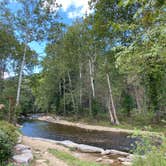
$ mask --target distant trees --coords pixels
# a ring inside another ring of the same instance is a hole
[[[48,45],[46,50],[47,54],[43,61],[43,71],[38,90],[40,94],[37,98],[38,105],[45,110],[51,110],[63,115],[74,114],[78,116],[85,115],[96,117],[106,113],[110,118],[111,123],[115,124],[119,124],[118,115],[123,109],[129,117],[134,108],[141,113],[145,111],[153,111],[157,113],[165,111],[164,100],[165,92],[165,58],[164,51],[165,44],[164,17],[165,13],[164,8],[164,3],[160,3],[156,1],[152,4],[147,1],[111,1],[101,0],[91,2],[91,6],[94,10],[93,14],[83,20],[78,21],[66,29],[62,28],[58,40]]]
[[[132,116],[134,114],[142,114],[148,112],[152,112],[158,120],[165,113],[166,107],[166,62],[165,49],[166,43],[165,24],[165,2],[155,0],[154,2],[144,0],[140,1],[126,0],[117,1],[101,0],[94,0],[90,2],[90,6],[95,12],[83,19],[78,20],[69,27],[57,22],[57,14],[56,10],[58,6],[52,7],[52,2],[32,0],[30,1],[16,1],[22,6],[14,14],[6,7],[1,5],[2,15],[1,19],[6,17],[6,21],[2,20],[2,23],[6,25],[5,34],[3,28],[0,29],[1,40],[8,41],[8,45],[0,43],[0,55],[1,68],[10,60],[11,63],[18,67],[11,69],[19,75],[17,93],[17,106],[20,102],[24,112],[35,109],[46,112],[53,112],[60,115],[69,116],[73,116],[77,118],[87,116],[95,119],[102,118],[109,119],[112,124],[118,125],[120,115]],[[29,49],[29,44],[33,41],[42,41],[47,40],[46,54],[41,63],[43,69],[40,74],[33,75],[23,78],[22,90],[23,90],[21,101],[19,96],[22,80],[23,69],[28,68],[36,63],[37,54]],[[14,81],[5,81],[6,87],[11,83],[15,85],[16,78]],[[12,90],[6,88],[6,93],[16,93]],[[12,22],[12,28],[8,27]],[[8,68],[9,64],[4,66]],[[25,94],[29,94],[27,98]]]

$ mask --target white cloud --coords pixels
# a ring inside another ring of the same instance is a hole
[[[91,13],[90,9],[89,8],[88,1],[90,0],[57,0],[57,3],[62,5],[62,10],[67,13],[68,17],[73,19],[73,18],[85,16],[85,14],[87,14]]]
[[[6,79],[10,77],[9,73],[8,72],[4,72],[4,74],[3,78]]]

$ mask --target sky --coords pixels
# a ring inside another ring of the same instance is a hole
[[[68,25],[71,25],[74,20],[78,18],[83,17],[84,17],[86,13],[87,15],[91,13],[92,11],[91,12],[88,5],[88,1],[90,0],[56,0],[57,3],[62,5],[61,9],[59,9],[59,14],[62,18],[62,22],[63,22]],[[32,42],[29,46],[38,53],[40,58],[44,57],[45,55],[44,51],[46,44],[46,42],[44,42],[40,44],[36,42]],[[37,66],[34,70],[36,73],[40,71],[40,68],[38,67]],[[54,7],[53,8],[54,10]]]
[[[83,17],[81,16],[85,15],[85,13],[89,14],[90,12],[89,8],[88,3],[89,0],[57,0],[57,4],[58,3],[62,5],[62,13],[63,11],[66,15],[68,19],[74,19],[78,17]]]
[[[57,3],[62,5],[61,10],[60,8],[59,13],[62,18],[62,22],[63,22],[68,25],[71,25],[73,21],[77,18],[79,18],[85,16],[85,14],[89,14],[91,11],[89,10],[88,1],[90,0],[56,0]],[[30,47],[36,51],[36,52],[42,56],[43,54],[44,56],[44,50],[46,43],[44,43],[40,44],[36,42],[32,42],[30,45]]]
[[[86,15],[90,14],[92,11],[91,12],[88,5],[88,1],[90,0],[55,0],[55,3],[61,4],[62,7],[60,8],[58,12],[62,19],[62,22],[68,25],[72,25],[72,21],[73,22],[77,19],[85,16]],[[44,51],[46,46],[46,42],[43,42],[39,44],[38,42],[31,42],[29,45],[31,48],[37,52],[39,56],[39,60],[43,58],[46,55]],[[16,0],[10,0],[11,4],[11,9],[14,11],[19,9],[19,7]],[[36,73],[40,72],[41,69],[38,65],[36,68],[35,66],[34,72]],[[9,77],[13,75],[12,71],[11,73],[5,73],[4,78],[5,78]],[[54,6],[52,6],[52,10],[54,10]],[[2,1],[4,0],[0,0],[0,2]]]

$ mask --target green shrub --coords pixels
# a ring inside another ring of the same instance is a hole
[[[17,141],[18,136],[17,129],[16,127],[9,123],[5,121],[0,121],[0,130],[4,132],[4,133],[8,135],[10,141],[13,142],[14,145]]]
[[[0,124],[0,165],[5,165],[7,162],[9,158],[10,156],[11,158],[13,148],[17,141],[18,133],[16,127],[15,127],[12,125],[4,121],[1,121]]]
[[[93,99],[92,102],[92,116],[95,117],[97,116],[101,109],[101,105],[100,104],[97,100]]]
[[[133,165],[134,166],[166,166],[166,159],[165,152],[166,154],[166,149],[163,149],[164,146],[163,145],[159,148],[154,148],[150,151],[147,154],[146,152],[145,158],[138,157],[134,160]]]
[[[13,146],[13,144],[10,140],[8,135],[2,131],[0,129],[0,162],[1,164],[6,161],[7,161],[9,156],[11,156],[11,150]]]
[[[145,157],[136,157],[133,163],[133,166],[166,166],[166,138],[164,136],[160,136],[156,137],[156,136],[151,137],[144,135],[141,142],[138,142],[137,147],[135,151],[136,155],[144,154]],[[162,144],[160,145],[156,142],[157,140],[161,142]]]

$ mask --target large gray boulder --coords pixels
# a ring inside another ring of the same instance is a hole
[[[128,156],[131,154],[129,153],[117,150],[112,149],[108,149],[104,151],[100,154],[104,155],[108,155],[110,154],[117,155]]]
[[[91,153],[101,153],[105,150],[104,149],[92,146],[83,144],[78,144],[77,149],[82,152]]]
[[[33,161],[33,156],[31,152],[27,152],[29,153],[23,153],[18,155],[14,155],[13,158],[14,161],[18,164],[28,164],[32,159]]]
[[[79,144],[73,142],[69,140],[64,140],[66,141],[59,141],[58,144],[62,145],[69,148],[77,148]]]
[[[17,144],[15,147],[15,152],[16,154],[12,157],[15,163],[19,164],[28,165],[31,160],[33,160],[33,155],[30,147],[26,145],[21,144]]]

